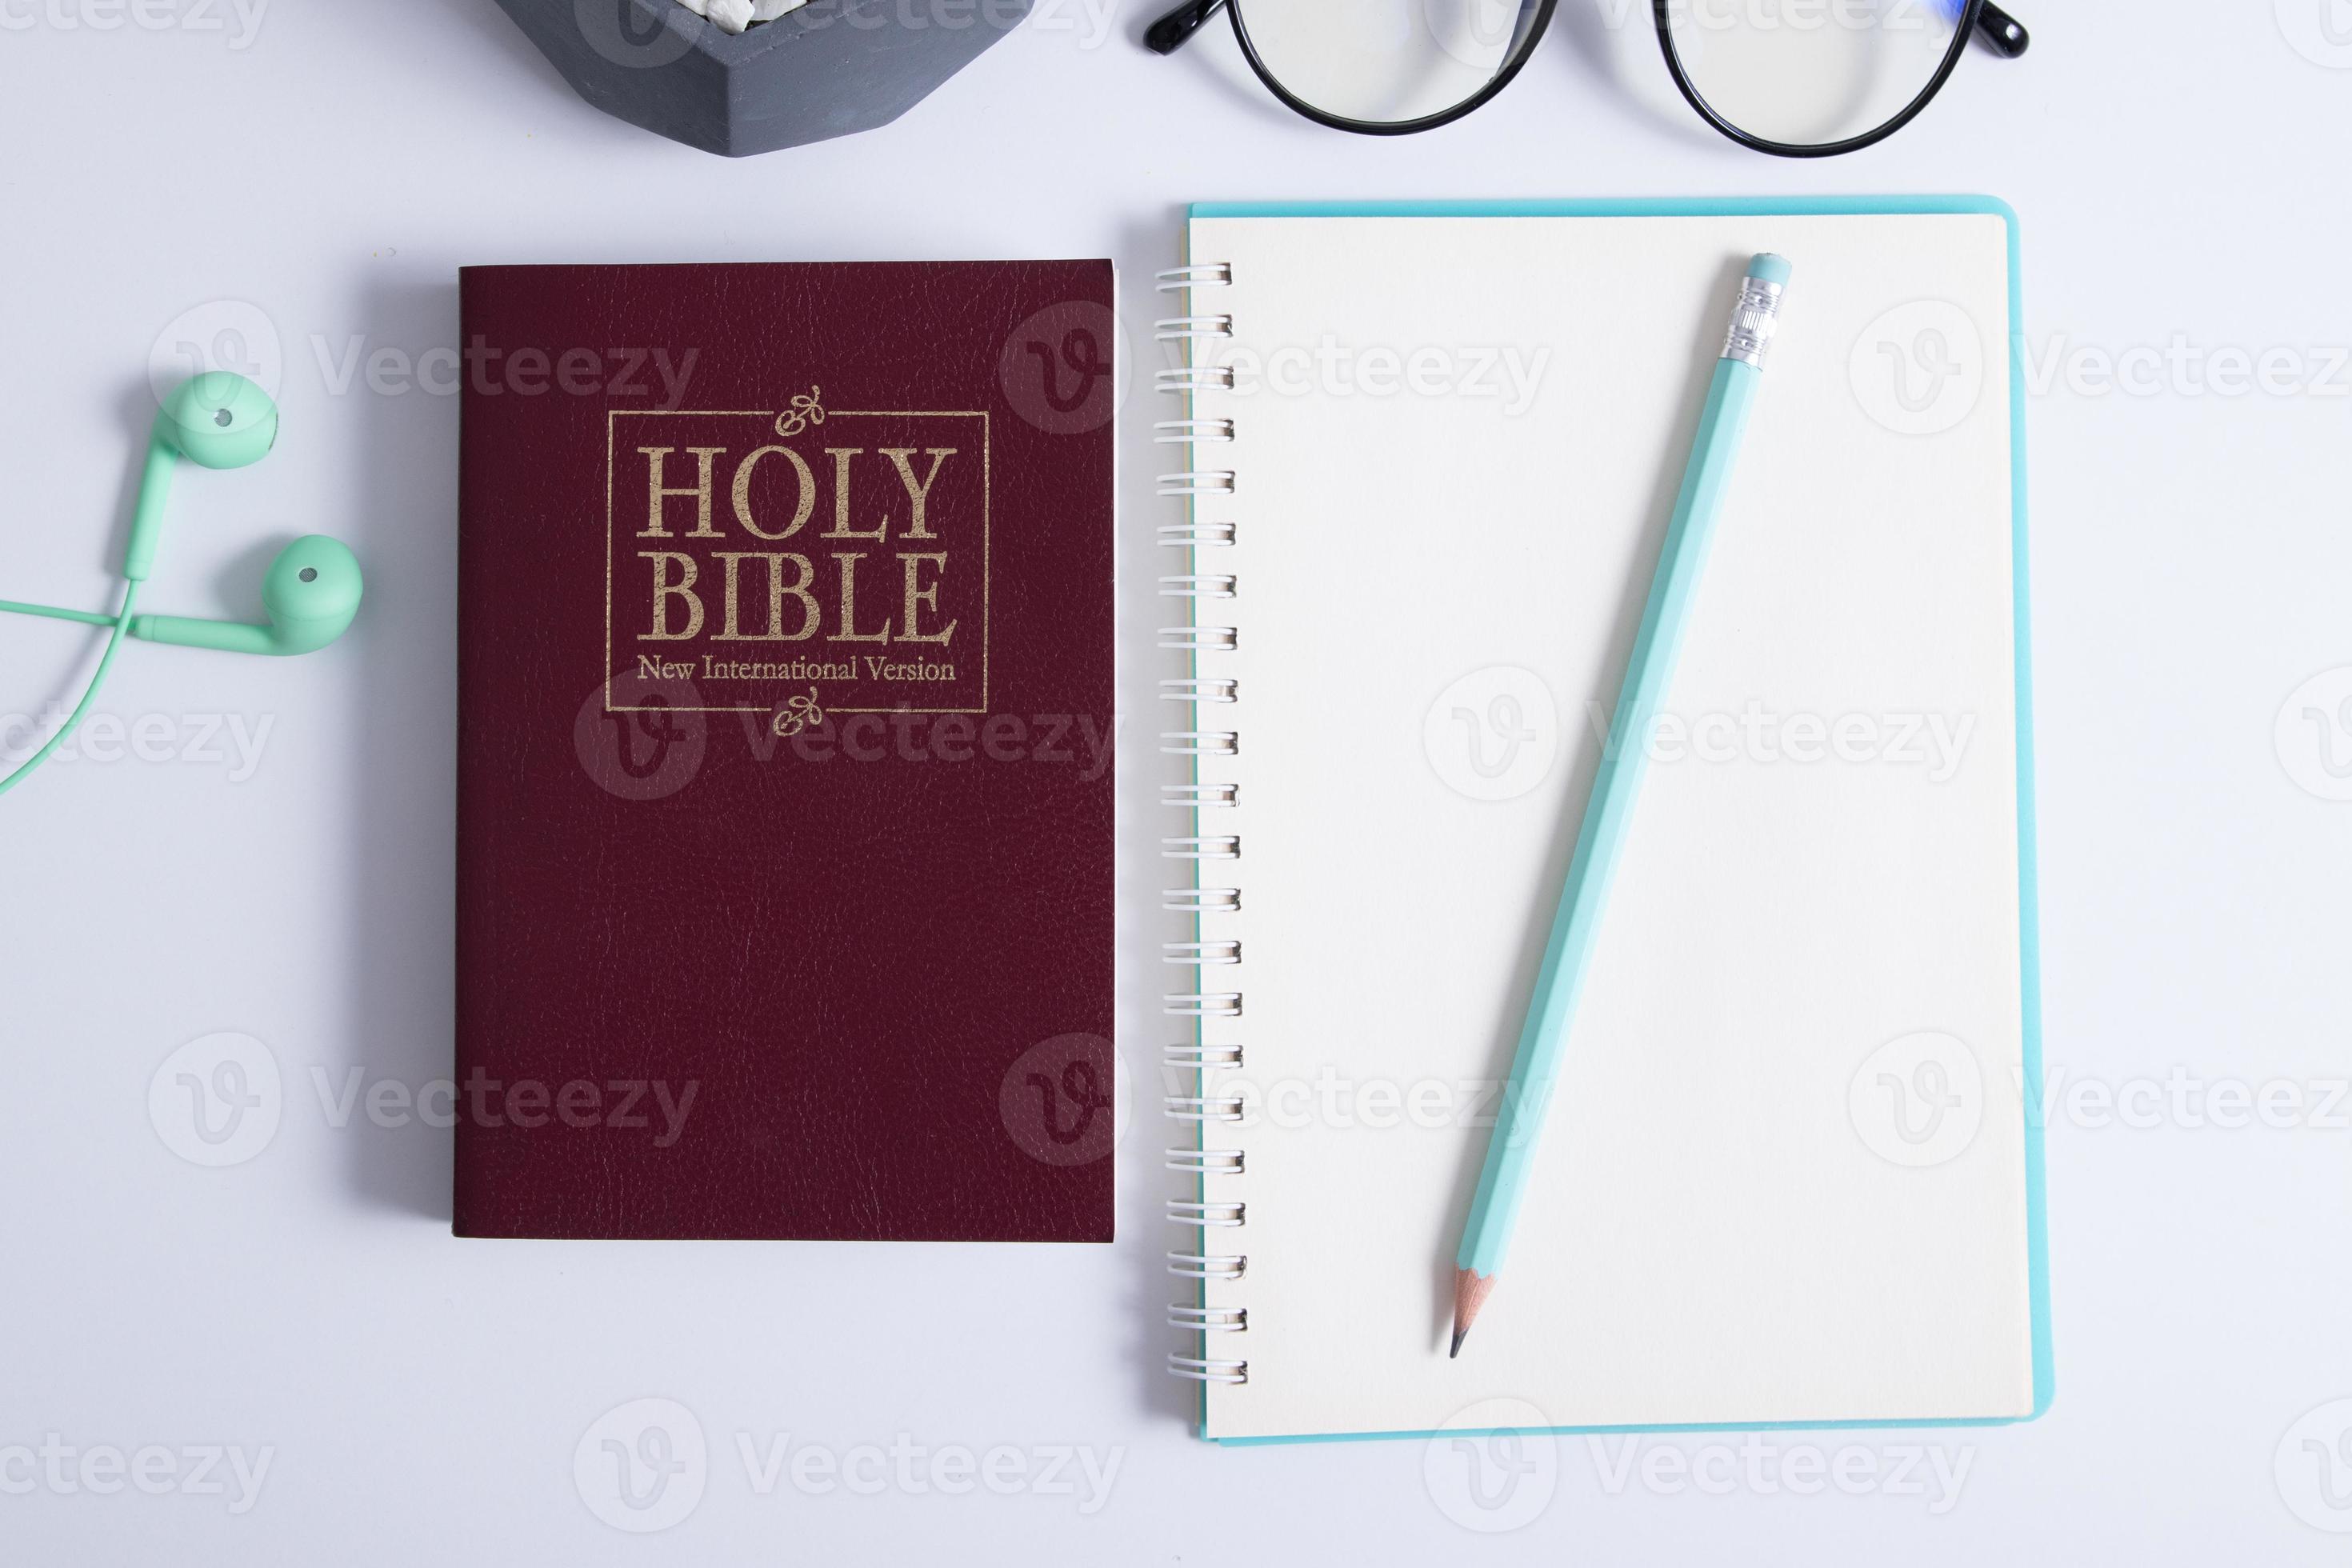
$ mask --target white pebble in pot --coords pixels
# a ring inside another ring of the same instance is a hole
[[[775,20],[806,5],[809,0],[677,0],[679,4],[698,15],[706,16],[730,35],[740,34],[751,24]]]

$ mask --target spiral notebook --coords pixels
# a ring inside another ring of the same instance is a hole
[[[2052,1393],[2040,1137],[2020,1089],[2039,1079],[2016,243],[2009,209],[1978,198],[1700,205],[1193,209],[1161,336],[1180,363],[1158,374],[1182,520],[1160,524],[1182,675],[1169,675],[1165,848],[1195,930],[1167,945],[1169,1008],[1192,1036],[1167,1051],[1182,1198],[1171,1371],[1202,1382],[1202,1435],[1235,1442],[1517,1427],[1574,1429],[2003,1422],[2038,1415]],[[1458,1360],[1447,1359],[1453,1257],[1601,747],[1631,742],[1654,752],[1505,1279]],[[1612,735],[1608,718],[1743,260],[1764,249],[1790,258],[1795,273],[1664,717],[1646,737]]]

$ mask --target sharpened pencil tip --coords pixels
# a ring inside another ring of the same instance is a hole
[[[1496,1276],[1478,1274],[1468,1268],[1456,1268],[1452,1341],[1448,1359],[1457,1358],[1462,1345],[1496,1282]]]

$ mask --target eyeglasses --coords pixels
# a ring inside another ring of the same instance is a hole
[[[1989,0],[1653,0],[1654,20],[1668,71],[1690,107],[1724,136],[1758,152],[1790,157],[1832,156],[1873,145],[1909,122],[1943,87],[1972,35],[2006,58],[2021,56],[2031,41],[2024,26]],[[1146,45],[1161,55],[1178,49],[1221,9],[1230,10],[1234,34],[1250,66],[1277,99],[1303,116],[1332,128],[1368,134],[1403,134],[1444,126],[1485,104],[1519,72],[1551,19],[1558,0],[1184,0],[1147,29]],[[1633,0],[1615,0],[1621,16]]]

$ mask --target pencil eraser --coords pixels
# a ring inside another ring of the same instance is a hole
[[[1752,258],[1747,268],[1747,276],[1763,282],[1784,287],[1790,277],[1791,269],[1790,263],[1779,255],[1771,253],[1759,253]]]

